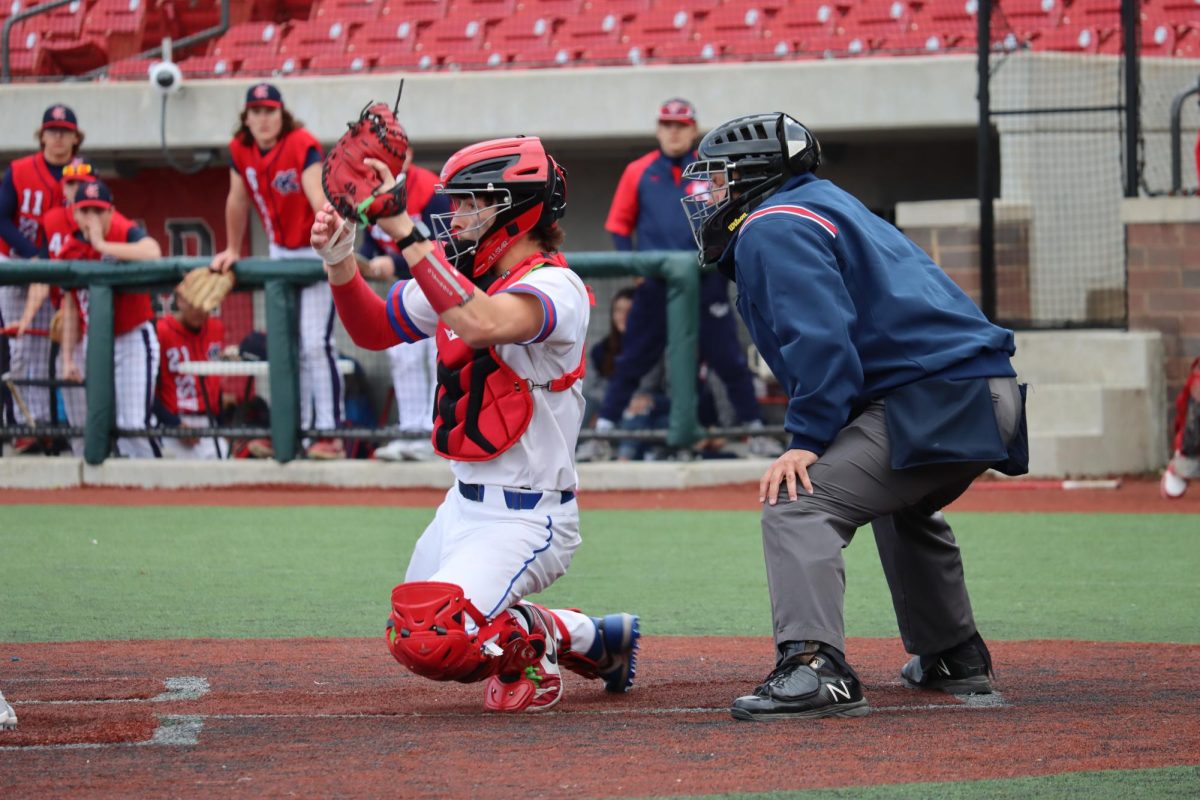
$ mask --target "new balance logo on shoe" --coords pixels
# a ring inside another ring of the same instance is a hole
[[[936,671],[946,676],[951,676],[951,671],[949,667],[944,660],[939,659],[935,667]]]
[[[825,684],[825,688],[829,690],[830,697],[833,703],[837,703],[843,701],[849,701],[851,698],[851,692],[844,680],[839,681],[840,686],[831,683]]]

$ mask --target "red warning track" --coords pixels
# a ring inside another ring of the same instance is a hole
[[[272,486],[228,489],[132,490],[125,488],[88,488],[53,490],[0,490],[0,505],[17,503],[134,506],[157,505],[245,506],[329,506],[344,505],[396,507],[436,507],[445,496],[445,489],[323,489]],[[1166,501],[1159,496],[1157,480],[1126,480],[1115,490],[1094,489],[1070,490],[1047,488],[1044,482],[1007,482],[980,480],[948,509],[952,511],[1070,512],[1099,513],[1167,513],[1200,514],[1200,485],[1178,500]],[[640,509],[757,510],[757,484],[735,484],[679,490],[617,491],[584,491],[579,495],[582,509]]]
[[[1200,659],[1200,646],[1048,641],[995,643],[1003,705],[972,708],[949,696],[903,689],[895,674],[905,655],[894,640],[852,640],[847,651],[863,677],[874,713],[864,718],[757,724],[732,721],[727,703],[762,679],[771,651],[768,639],[647,638],[636,687],[629,695],[608,696],[595,684],[568,674],[565,698],[556,709],[541,715],[495,716],[481,711],[481,686],[429,683],[402,671],[377,640],[202,640],[0,645],[5,693],[19,710],[20,728],[0,734],[0,773],[6,798],[176,796],[371,796],[504,798],[523,797],[627,797],[987,779],[1081,771],[1200,764],[1200,685],[1193,665]]]

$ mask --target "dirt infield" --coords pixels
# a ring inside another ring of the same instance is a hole
[[[261,506],[324,506],[347,505],[395,507],[436,507],[445,496],[445,489],[323,489],[269,486],[254,488],[170,490],[132,490],[120,488],[88,488],[53,490],[0,490],[0,504],[79,504],[125,506],[164,505]],[[1071,512],[1098,513],[1167,513],[1200,514],[1200,486],[1173,502],[1160,499],[1157,480],[1124,480],[1118,490],[1065,490],[1033,484],[980,480],[948,509],[952,511]],[[645,509],[754,510],[758,509],[756,484],[736,484],[680,490],[622,491],[584,491],[579,495],[582,509]]]
[[[480,685],[434,684],[409,675],[390,659],[381,640],[202,640],[0,645],[5,692],[21,714],[18,730],[0,733],[0,773],[6,798],[172,796],[368,796],[508,798],[517,797],[628,797],[998,778],[1092,770],[1190,765],[1200,752],[1200,687],[1193,666],[1200,658],[1200,646],[1035,641],[994,644],[1001,693],[985,705],[901,687],[894,671],[905,657],[896,641],[852,639],[848,651],[864,679],[874,713],[864,718],[763,724],[732,721],[727,703],[762,678],[771,648],[767,639],[646,639],[637,686],[629,695],[607,696],[597,684],[568,675],[566,697],[551,713],[507,717],[482,713]]]

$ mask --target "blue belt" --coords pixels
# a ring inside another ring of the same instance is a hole
[[[575,493],[569,490],[558,492],[526,491],[513,490],[504,488],[503,493],[506,506],[512,510],[533,510],[545,495],[560,494],[560,504],[566,504],[574,499]],[[486,485],[476,484],[469,484],[458,480],[458,489],[461,496],[468,500],[476,502],[483,502]]]

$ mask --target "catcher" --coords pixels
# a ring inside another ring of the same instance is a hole
[[[430,216],[438,236],[405,213],[404,182],[394,183],[400,141],[386,134],[395,119],[384,104],[370,108],[329,155],[323,181],[331,204],[316,215],[311,244],[323,257],[339,315],[357,345],[377,350],[434,336],[438,352],[438,381],[433,441],[436,453],[451,461],[456,481],[415,547],[403,582],[393,590],[386,640],[394,657],[411,671],[434,680],[485,681],[485,709],[508,712],[548,710],[563,697],[560,664],[588,678],[601,679],[609,692],[623,692],[633,686],[639,617],[624,612],[593,619],[575,610],[551,610],[522,599],[543,590],[564,574],[579,543],[574,451],[584,406],[580,383],[590,303],[588,290],[557,251],[564,237],[557,223],[566,208],[566,174],[533,136],[472,144],[453,155],[442,170],[439,191],[450,198],[452,212]],[[397,242],[414,278],[397,282],[382,301],[359,274],[352,252],[356,224],[344,218],[352,215],[363,223],[378,222]]]

